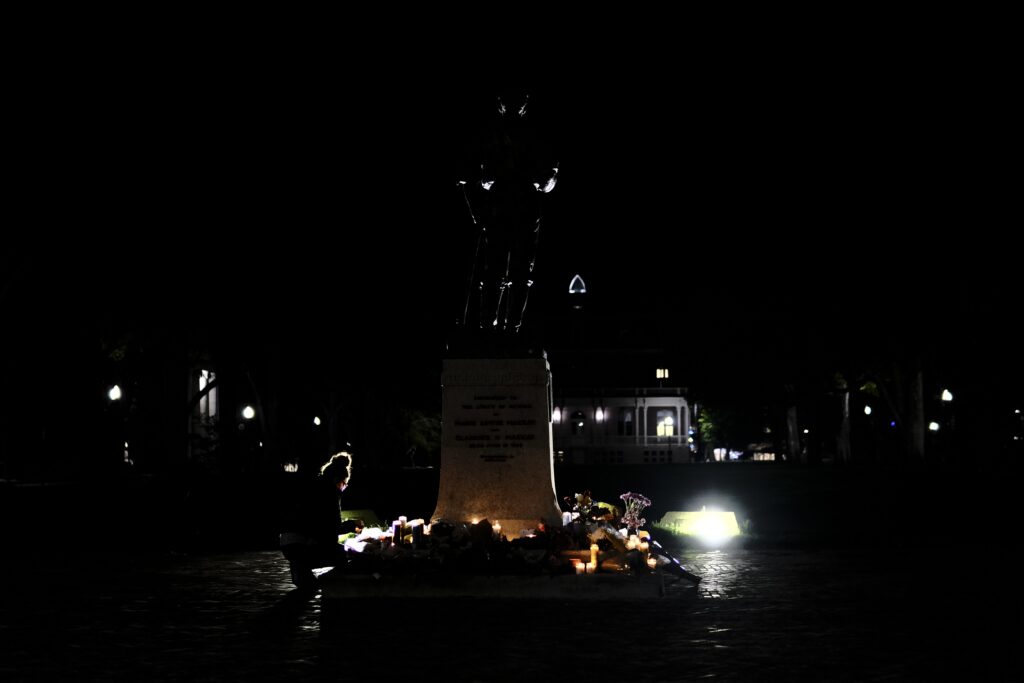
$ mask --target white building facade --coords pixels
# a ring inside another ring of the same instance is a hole
[[[662,464],[690,462],[693,451],[693,435],[690,408],[681,388],[637,388],[567,391],[555,397],[552,419],[553,438],[556,462],[571,464],[604,464],[611,465]]]

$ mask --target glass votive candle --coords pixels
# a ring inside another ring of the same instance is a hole
[[[653,557],[649,557],[647,560],[647,566],[651,569],[655,569],[657,565],[657,559]]]
[[[595,573],[596,569],[596,564],[592,562],[587,562],[585,566],[585,571],[587,574],[591,574]]]

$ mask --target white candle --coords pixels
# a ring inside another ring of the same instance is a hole
[[[577,560],[573,562],[575,569],[575,573],[578,575],[583,574],[585,570],[585,565],[581,561]]]
[[[592,574],[595,572],[596,568],[596,564],[592,562],[588,562],[585,566],[585,570],[587,574]]]

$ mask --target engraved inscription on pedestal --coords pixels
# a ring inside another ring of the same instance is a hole
[[[542,520],[552,522],[559,519],[554,484],[550,414],[550,370],[544,358],[449,359],[444,362],[441,466],[438,502],[433,517],[454,521],[468,521],[485,518],[501,524],[507,535],[514,536],[522,529],[532,529]]]

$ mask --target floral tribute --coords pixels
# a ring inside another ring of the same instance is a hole
[[[643,510],[651,505],[651,500],[640,493],[626,492],[619,497],[625,502],[625,512],[622,517],[622,523],[627,527],[631,529],[636,529],[646,524],[646,519],[641,517]]]

